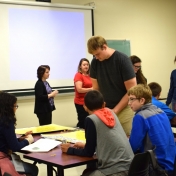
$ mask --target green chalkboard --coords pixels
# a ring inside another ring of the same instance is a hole
[[[130,41],[128,40],[106,40],[109,47],[119,51],[120,52],[124,53],[125,54],[129,57],[131,54],[130,45]]]

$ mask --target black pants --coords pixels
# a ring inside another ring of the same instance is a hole
[[[37,114],[38,120],[39,118],[39,125],[47,125],[52,123],[52,112],[46,112],[48,113],[43,113]]]
[[[75,104],[76,109],[78,117],[78,120],[77,127],[85,129],[85,118],[89,115],[84,109],[83,105],[81,105]]]

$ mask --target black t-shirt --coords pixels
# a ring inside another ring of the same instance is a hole
[[[125,87],[124,82],[135,77],[134,69],[133,69],[131,61],[126,55],[117,51],[115,51],[110,58],[103,60],[105,61],[100,61],[95,58],[94,57],[91,63],[90,76],[90,77],[96,79],[97,79],[100,90],[104,97],[104,99],[108,108],[114,108],[120,101],[127,91]]]

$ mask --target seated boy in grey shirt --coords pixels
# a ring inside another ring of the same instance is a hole
[[[85,121],[85,132],[86,142],[85,144],[81,143],[76,143],[73,147],[69,144],[62,144],[61,147],[62,151],[68,154],[73,155],[92,157],[96,151],[98,162],[97,164],[99,166],[93,170],[86,172],[84,172],[83,176],[106,176],[106,175],[110,176],[114,174],[122,176],[127,176],[130,164],[134,156],[127,137],[117,117],[111,109],[105,108],[105,103],[103,97],[101,93],[95,90],[88,92],[85,97],[84,101],[85,105],[84,106],[85,110],[89,113]]]

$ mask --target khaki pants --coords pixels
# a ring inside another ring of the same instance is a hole
[[[127,136],[130,136],[132,127],[132,120],[134,116],[134,113],[129,106],[126,106],[120,113],[116,114],[125,132]]]

